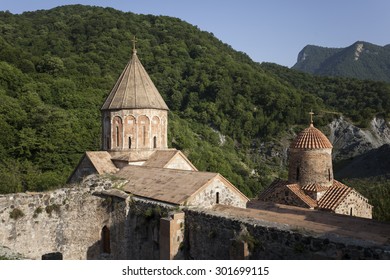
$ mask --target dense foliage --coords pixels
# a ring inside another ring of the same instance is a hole
[[[359,41],[346,48],[328,48],[309,45],[303,48],[299,54],[297,63],[292,67],[295,69],[314,74],[325,76],[348,77],[390,82],[390,44],[383,47],[369,43]]]
[[[285,169],[280,157],[276,156],[281,139],[288,139],[295,131],[308,123],[308,111],[312,109],[321,116],[315,121],[318,126],[326,124],[334,115],[341,112],[363,125],[367,119],[378,113],[388,116],[390,109],[390,89],[388,84],[371,82],[367,83],[355,80],[318,78],[275,65],[254,63],[246,54],[237,52],[208,33],[178,19],[168,17],[125,13],[112,9],[76,5],[56,8],[48,11],[29,12],[17,15],[0,11],[0,192],[6,192],[46,190],[63,184],[85,150],[98,150],[100,146],[100,107],[130,57],[131,51],[131,40],[136,34],[138,55],[171,110],[169,118],[169,142],[171,146],[182,150],[199,169],[219,172],[230,180],[249,196],[253,197],[276,176],[285,176]]]

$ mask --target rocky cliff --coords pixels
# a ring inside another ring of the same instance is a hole
[[[371,120],[370,125],[367,129],[362,129],[355,126],[342,117],[334,120],[329,124],[330,132],[329,138],[334,147],[333,154],[333,158],[337,161],[352,158],[378,148],[385,144],[390,144],[390,130],[389,125],[383,118],[375,118]]]
[[[330,133],[329,137],[334,146],[333,153],[335,176],[340,179],[343,178],[364,178],[380,176],[387,176],[390,172],[390,131],[389,124],[383,118],[375,118],[371,120],[370,125],[367,129],[360,129],[341,117],[329,123]]]

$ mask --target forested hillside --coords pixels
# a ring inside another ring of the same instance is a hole
[[[8,12],[0,12],[0,192],[39,191],[63,185],[85,150],[100,150],[100,107],[131,55],[131,39],[137,35],[138,55],[171,110],[169,117],[169,145],[182,150],[199,169],[219,172],[230,180],[249,196],[253,197],[276,176],[285,176],[285,166],[281,158],[282,148],[294,134],[308,124],[308,113],[311,109],[317,113],[316,126],[326,125],[336,115],[342,113],[361,126],[376,114],[388,117],[390,110],[390,84],[343,79],[320,78],[301,73],[276,65],[255,63],[246,55],[236,51],[210,34],[176,18],[119,12],[113,9],[77,5],[14,15]]]

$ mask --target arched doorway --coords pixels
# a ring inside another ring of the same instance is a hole
[[[110,231],[108,227],[106,226],[105,226],[102,228],[101,235],[102,253],[110,254],[111,253],[110,242]]]

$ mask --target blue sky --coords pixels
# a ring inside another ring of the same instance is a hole
[[[0,10],[8,10],[15,14],[40,9],[47,9],[62,5],[75,4],[83,4],[110,7],[139,14],[151,14],[177,17],[199,27],[201,29],[213,33],[217,38],[230,45],[235,49],[246,53],[254,60],[260,62],[272,62],[291,67],[295,63],[298,53],[305,45],[310,44],[328,47],[346,47],[359,40],[381,45],[390,44],[390,0],[384,0],[251,0],[110,0],[81,0],[77,1],[63,0],[0,0]]]

